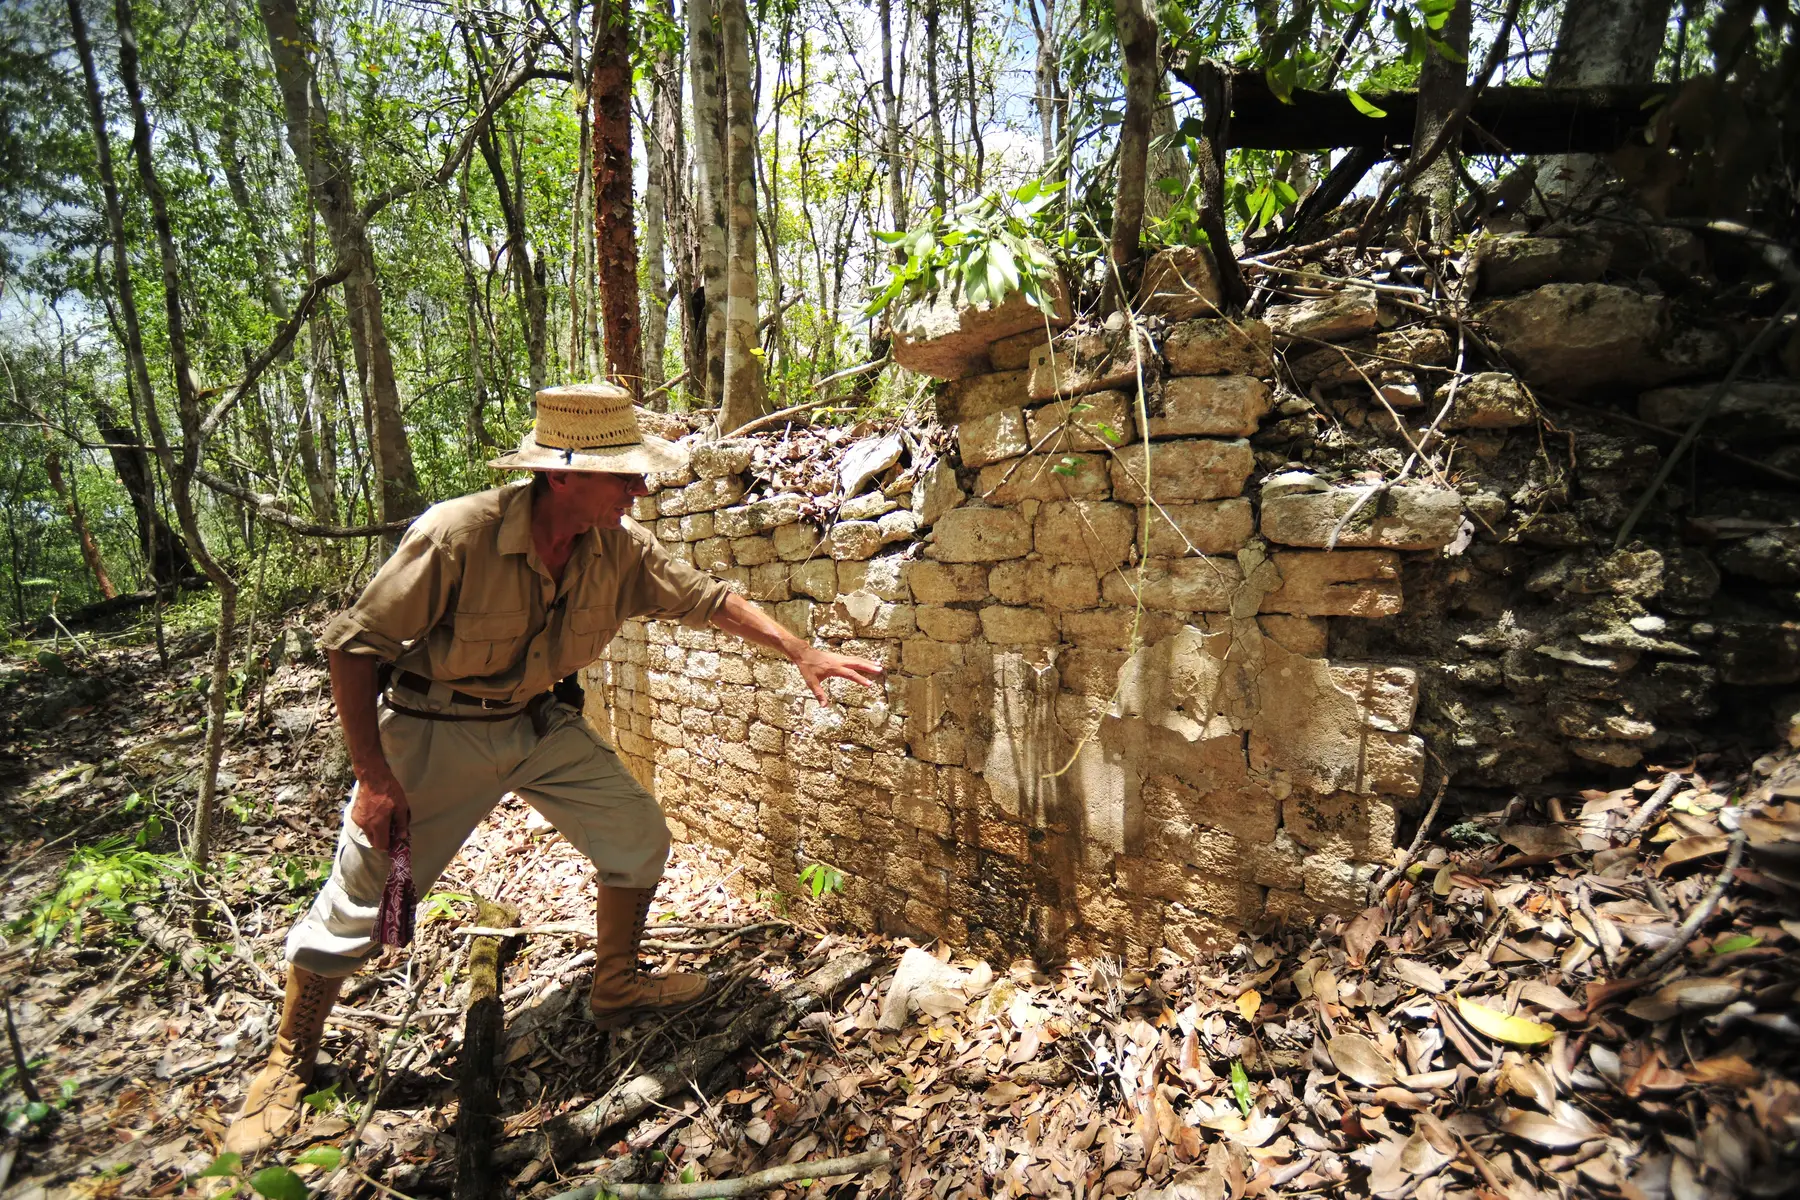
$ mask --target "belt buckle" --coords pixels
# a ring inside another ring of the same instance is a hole
[[[505,709],[511,706],[511,701],[488,698],[480,698],[479,703],[480,707],[484,710],[493,711]]]

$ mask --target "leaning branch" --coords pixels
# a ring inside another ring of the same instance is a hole
[[[834,402],[838,398],[834,396],[822,396],[806,402],[781,409],[756,418],[722,435],[721,438],[732,438],[775,425],[793,417]],[[825,377],[813,385],[815,390],[822,390],[836,383],[880,370],[891,362],[891,356],[883,356]]]
[[[231,411],[245,396],[272,362],[290,347],[313,307],[326,290],[348,278],[351,266],[346,262],[330,273],[314,279],[295,303],[291,313],[267,348],[248,364],[244,377],[237,386],[209,410],[200,425],[198,437],[202,444],[213,434]]]
[[[406,518],[391,522],[352,527],[330,526],[305,521],[286,512],[280,507],[277,497],[241,486],[203,467],[196,467],[193,474],[195,480],[214,491],[252,505],[259,518],[305,536],[340,539],[376,537],[406,529],[415,518]]]

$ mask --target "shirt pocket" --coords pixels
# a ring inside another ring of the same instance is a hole
[[[510,610],[474,611],[463,610],[456,612],[450,648],[444,665],[452,678],[475,678],[495,674],[509,667],[519,656],[528,626],[529,614],[523,609]]]
[[[597,659],[618,626],[616,605],[610,602],[573,607],[567,614],[565,643],[560,649],[558,668],[559,677],[590,665]]]

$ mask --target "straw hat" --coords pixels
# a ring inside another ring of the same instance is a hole
[[[596,382],[574,384],[538,390],[535,429],[524,436],[518,449],[487,464],[496,469],[543,470],[570,470],[628,474],[666,473],[680,469],[687,462],[684,452],[672,442],[642,434],[629,392],[613,384]]]

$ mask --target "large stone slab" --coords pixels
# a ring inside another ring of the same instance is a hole
[[[1037,513],[1034,530],[1034,548],[1046,562],[1083,564],[1103,572],[1128,559],[1135,542],[1137,510],[1129,505],[1100,501],[1058,501],[1044,504]]]
[[[957,424],[978,419],[1008,408],[1020,407],[1028,401],[1029,370],[1011,370],[973,374],[949,383],[937,397],[936,406],[940,420],[946,424]]]
[[[1483,239],[1475,248],[1474,261],[1478,295],[1498,295],[1520,292],[1554,282],[1585,283],[1601,279],[1612,253],[1604,243],[1574,238],[1516,236]]]
[[[1011,506],[1029,500],[1045,501],[1106,498],[1110,491],[1107,460],[1103,455],[1091,453],[1028,455],[981,468],[975,487],[975,495],[991,504]]]
[[[1744,446],[1765,438],[1800,438],[1800,382],[1740,380],[1730,385],[1705,429],[1708,436],[1717,434]],[[1674,430],[1684,430],[1704,410],[1716,385],[1711,383],[1656,389],[1639,396],[1638,411],[1642,420]]]
[[[1272,556],[1283,580],[1280,587],[1263,598],[1261,611],[1307,616],[1341,616],[1378,617],[1394,615],[1402,610],[1400,559],[1393,553],[1380,550],[1343,550],[1326,552],[1304,551],[1278,552]]]
[[[1272,338],[1269,326],[1262,321],[1213,318],[1185,322],[1170,329],[1163,340],[1163,355],[1170,375],[1246,374],[1264,376],[1272,371]]]
[[[1364,501],[1369,488],[1322,486],[1316,489],[1274,486],[1276,479],[1264,483],[1261,512],[1261,531],[1270,541],[1291,546],[1326,548],[1337,531],[1336,546],[1425,551],[1447,545],[1457,537],[1462,519],[1462,499],[1457,493],[1424,484],[1401,485]]]
[[[1096,451],[1130,442],[1135,435],[1135,392],[1110,390],[1090,394],[1079,398],[1047,404],[1026,412],[1030,445],[1040,452]]]
[[[959,286],[947,287],[929,299],[898,304],[889,318],[894,361],[904,368],[950,381],[989,369],[989,346],[996,341],[1045,325],[1046,314],[1030,304],[1022,293],[1014,292],[997,305],[966,303]],[[1049,323],[1057,328],[1067,324],[1071,318],[1067,296],[1059,280],[1050,286],[1053,300]]]
[[[1344,341],[1372,332],[1377,328],[1379,314],[1376,294],[1371,288],[1347,287],[1330,295],[1297,303],[1270,307],[1265,314],[1270,330],[1278,342],[1289,339],[1308,338],[1326,341]]]
[[[1138,334],[1135,349],[1131,329],[1116,331],[1089,330],[1065,335],[1052,344],[1033,351],[1028,389],[1031,400],[1036,402],[1082,396],[1107,389],[1136,388],[1140,378],[1149,378],[1156,372],[1155,351],[1147,335]]]
[[[1575,395],[1594,390],[1641,389],[1714,370],[1728,360],[1730,349],[1724,338],[1708,330],[1677,327],[1666,299],[1613,285],[1554,283],[1483,306],[1478,314],[1501,349],[1514,360],[1531,386],[1554,394]]]
[[[1021,513],[1007,509],[964,507],[947,512],[936,524],[931,556],[939,562],[954,563],[986,562],[1021,557],[1030,552],[1032,545],[1032,528]]]
[[[1255,463],[1248,442],[1241,439],[1191,439],[1129,446],[1119,451],[1110,464],[1113,493],[1116,499],[1134,503],[1144,500],[1146,478],[1151,491],[1159,501],[1212,500],[1239,495]]]
[[[1221,294],[1216,263],[1209,248],[1202,246],[1169,247],[1154,254],[1145,266],[1133,308],[1142,315],[1163,317],[1171,321],[1181,321],[1218,314]]]
[[[1152,413],[1149,423],[1150,437],[1157,438],[1192,436],[1221,436],[1242,437],[1257,433],[1261,419],[1271,408],[1271,392],[1268,384],[1259,378],[1243,375],[1183,376],[1170,378],[1164,383],[1160,411]]]

